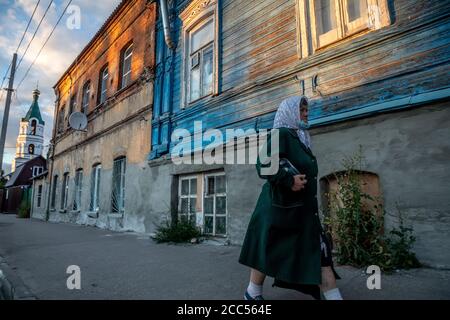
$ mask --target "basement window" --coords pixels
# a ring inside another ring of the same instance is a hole
[[[179,177],[178,202],[178,219],[185,222],[189,221],[202,229],[203,233],[214,236],[219,236],[223,237],[227,235],[227,198],[226,177],[224,172],[214,172],[210,173],[200,173],[193,175]]]

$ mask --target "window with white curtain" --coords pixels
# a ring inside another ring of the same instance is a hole
[[[179,190],[178,213],[178,217],[180,221],[186,222],[188,221],[194,224],[196,223],[196,217],[197,195],[197,176],[187,176],[179,178]]]
[[[381,28],[390,24],[390,19],[387,0],[297,0],[298,31],[300,36],[299,43],[301,43],[301,56],[306,56],[319,49],[361,32],[368,31]],[[309,49],[309,43],[313,45]]]
[[[193,30],[189,34],[189,82],[189,103],[211,94],[213,91],[213,70],[214,48],[214,26],[213,19],[209,19]]]
[[[213,0],[206,2],[199,0],[194,0],[190,4],[180,15],[183,25],[183,72],[183,86],[182,107],[187,107],[191,104],[201,99],[218,93],[218,42],[219,38],[218,33],[218,8],[217,1]]]
[[[126,49],[122,51],[121,58],[122,59],[121,63],[122,67],[121,74],[121,85],[120,89],[125,87],[131,82],[132,62],[133,48],[133,44],[131,43]]]

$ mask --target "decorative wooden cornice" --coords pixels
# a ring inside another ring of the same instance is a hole
[[[192,2],[180,13],[180,17],[184,24],[188,24],[194,19],[202,12],[213,6],[215,6],[217,2],[217,0],[196,0]]]

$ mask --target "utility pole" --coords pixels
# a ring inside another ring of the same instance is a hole
[[[17,53],[14,53],[11,68],[8,88],[7,91],[7,95],[5,105],[1,134],[0,139],[0,175],[3,170],[3,162],[4,150],[6,138],[7,129],[9,117],[9,113],[11,101],[11,96],[13,91],[14,79],[15,72],[17,59]]]

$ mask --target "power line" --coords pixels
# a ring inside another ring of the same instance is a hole
[[[38,24],[38,25],[34,33],[25,50],[17,66],[16,71],[20,67],[21,63],[27,52],[38,31],[46,15],[49,10],[51,5],[53,2],[53,0],[51,0],[46,9],[41,19]]]
[[[16,50],[16,54],[17,53],[22,43],[30,25],[33,18],[40,2],[40,0],[38,0],[38,1],[29,20],[25,30],[20,41],[18,46]]]
[[[16,92],[17,91],[27,76],[32,67],[35,63],[40,55],[42,51],[54,32],[59,23],[63,17],[68,7],[72,2],[74,0],[70,0],[67,4],[58,20],[54,26],[51,32],[47,38],[43,45],[39,51],[37,55],[27,70],[25,74],[21,80],[16,88]]]
[[[15,52],[17,53],[23,41],[31,23],[34,16],[36,12],[40,2],[40,0],[38,0],[37,4],[36,4],[32,14],[31,17],[30,17],[25,30],[17,47]],[[6,80],[9,69],[10,71],[11,65],[11,61],[8,67],[2,80],[2,82],[0,86],[0,89],[3,89],[3,86],[5,80]],[[2,99],[3,95],[3,90],[2,90],[0,94],[0,100]]]

